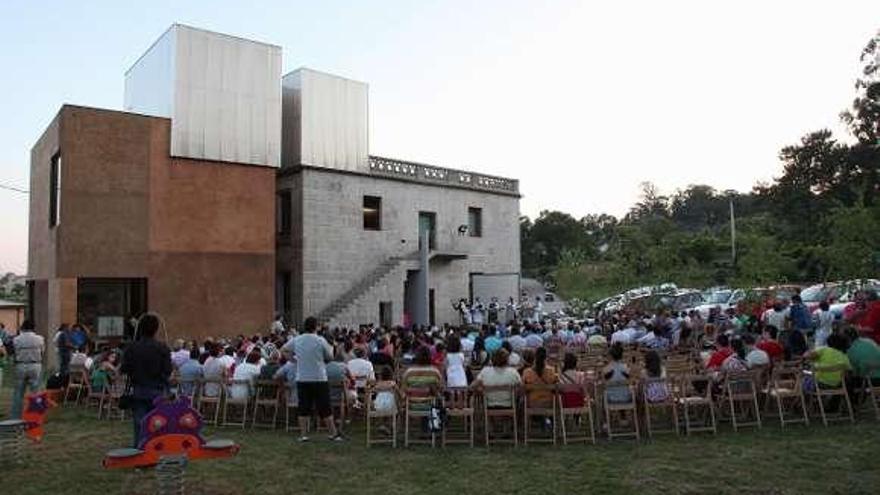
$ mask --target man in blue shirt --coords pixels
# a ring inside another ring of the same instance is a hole
[[[813,323],[809,309],[803,303],[800,295],[794,295],[791,300],[792,303],[789,309],[789,317],[792,327],[792,335],[789,336],[788,345],[791,349],[792,354],[798,356],[802,355],[806,350],[803,346],[802,342],[806,339],[796,338],[790,338],[794,333],[798,332],[805,337],[811,332]]]

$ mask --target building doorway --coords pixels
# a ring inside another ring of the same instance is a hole
[[[393,306],[391,301],[381,301],[379,304],[379,320],[380,326],[384,328],[389,329],[393,326]]]
[[[77,282],[77,320],[94,330],[99,340],[123,338],[128,341],[134,337],[133,319],[137,319],[148,310],[147,291],[147,278],[80,278]]]

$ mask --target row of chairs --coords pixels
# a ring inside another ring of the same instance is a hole
[[[449,434],[463,433],[467,443],[473,446],[475,425],[482,424],[484,443],[517,443],[520,435],[524,444],[561,439],[563,443],[580,440],[596,441],[595,416],[604,417],[603,430],[609,439],[624,437],[641,439],[643,428],[649,438],[658,433],[691,434],[701,432],[717,433],[719,421],[729,421],[735,431],[748,427],[762,428],[765,415],[776,413],[781,428],[798,422],[809,426],[811,412],[818,414],[825,426],[834,421],[854,421],[854,410],[846,387],[817,387],[805,393],[804,379],[816,371],[843,372],[843,368],[834,367],[810,371],[795,367],[778,366],[769,377],[764,369],[729,374],[720,381],[708,374],[685,374],[655,379],[631,380],[624,384],[611,384],[626,389],[629,400],[618,402],[611,401],[605,392],[608,386],[600,381],[591,380],[582,385],[531,385],[512,387],[487,387],[479,390],[447,388],[438,393],[404,389],[400,395],[403,401],[401,410],[376,411],[371,402],[377,390],[369,389],[367,393],[367,444],[388,443],[397,446],[397,427],[399,416],[403,416],[404,446],[423,441],[433,445],[450,443]],[[426,421],[435,402],[445,411],[449,423],[438,435],[422,432],[424,438],[412,438],[419,430],[412,425]],[[859,390],[872,406],[876,417],[880,421],[880,388],[865,380]],[[509,407],[491,409],[485,399],[487,395],[501,392],[511,398]],[[584,401],[576,407],[565,407],[564,398],[577,390]],[[553,396],[553,401],[530,405],[529,399],[537,391]],[[383,421],[391,430],[384,436],[374,436],[373,420]],[[497,436],[492,423],[507,419],[506,435]],[[837,415],[828,410],[828,403],[838,400],[843,410]],[[546,434],[538,437],[532,433],[543,418]],[[648,391],[653,388],[663,391],[659,400]],[[574,439],[572,433],[583,433]]]

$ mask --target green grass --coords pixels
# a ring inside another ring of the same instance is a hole
[[[206,435],[238,440],[243,448],[235,459],[195,462],[186,470],[187,493],[218,494],[393,494],[550,493],[693,493],[772,494],[831,493],[877,493],[880,482],[880,424],[866,418],[856,425],[791,427],[783,431],[774,422],[757,431],[734,433],[726,426],[718,436],[664,437],[638,444],[630,441],[561,447],[473,448],[458,446],[433,450],[425,446],[415,448],[365,447],[363,431],[358,424],[351,429],[349,442],[334,445],[318,435],[310,444],[297,444],[291,434],[279,431],[207,428]],[[130,421],[98,421],[81,409],[54,410],[42,445],[29,445],[30,463],[17,467],[2,459],[2,494],[93,493],[155,493],[152,473],[101,469],[100,461],[108,449],[129,445]],[[7,386],[3,391],[0,407],[7,408],[10,390]]]

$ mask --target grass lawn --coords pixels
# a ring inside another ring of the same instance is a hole
[[[549,493],[733,493],[737,494],[880,493],[880,424],[866,417],[856,425],[790,427],[783,431],[773,422],[759,431],[734,432],[725,426],[717,437],[676,438],[667,436],[639,444],[629,441],[604,442],[597,445],[518,447],[468,448],[464,445],[434,450],[424,446],[409,449],[384,447],[366,448],[360,424],[349,429],[350,440],[343,444],[332,444],[319,435],[306,445],[295,443],[293,435],[280,431],[207,428],[207,436],[230,438],[242,443],[242,452],[234,459],[191,463],[186,473],[187,493],[220,494],[392,494]],[[152,472],[109,471],[101,469],[101,460],[106,450],[129,445],[131,422],[97,421],[91,412],[71,408],[53,411],[43,444],[28,446],[32,461],[24,466],[15,466],[1,458],[2,494],[94,493],[155,493]],[[6,414],[10,392],[8,385],[3,390],[0,406]]]

